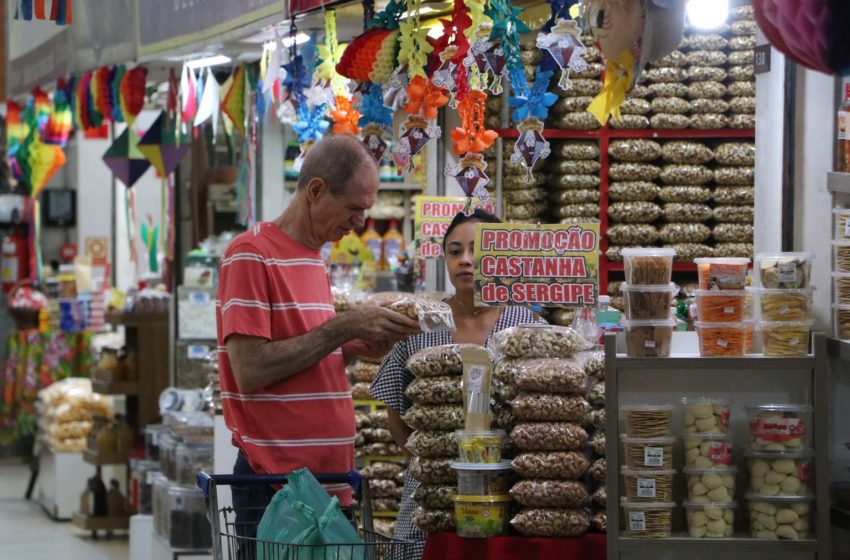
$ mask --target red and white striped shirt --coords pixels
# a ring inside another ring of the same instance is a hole
[[[241,393],[235,381],[226,346],[228,335],[239,334],[273,340],[280,340],[299,336],[319,327],[335,316],[327,269],[319,253],[299,243],[270,223],[259,223],[233,241],[222,260],[217,301],[218,350],[223,408],[226,424],[233,431],[233,444],[239,447],[257,473],[286,473],[305,466],[315,473],[336,473],[350,471],[354,466],[355,423],[350,387],[345,375],[342,351],[338,349],[311,367],[284,380],[251,393]],[[351,502],[350,488],[344,486],[325,486],[332,495],[337,495],[344,506]]]

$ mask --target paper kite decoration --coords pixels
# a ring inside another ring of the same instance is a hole
[[[132,187],[151,165],[142,152],[138,148],[139,137],[132,126],[128,126],[124,131],[113,143],[103,156],[103,161],[110,169],[115,177],[121,181],[128,188]]]
[[[190,148],[189,139],[176,133],[175,122],[167,117],[166,113],[162,112],[138,143],[138,149],[163,178],[175,170]]]
[[[478,153],[472,153],[470,152],[457,163],[450,163],[446,165],[445,174],[451,176],[455,177],[464,193],[469,197],[476,197],[483,202],[489,201],[489,194],[485,187],[489,182],[489,178],[485,172],[487,164],[482,155]]]
[[[73,17],[72,0],[52,0],[49,12],[47,8],[47,0],[24,0],[13,3],[15,4],[14,20],[22,19],[26,21],[37,20],[48,20],[53,21],[58,25],[64,25],[72,23]]]
[[[224,113],[232,123],[240,137],[245,135],[245,87],[246,83],[244,66],[239,66],[229,80],[229,87],[225,87],[227,88],[221,103],[221,108]]]

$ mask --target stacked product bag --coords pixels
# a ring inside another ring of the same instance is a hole
[[[39,426],[40,436],[54,452],[81,452],[86,448],[87,440],[94,425],[93,419],[97,416],[110,420],[113,415],[113,407],[112,398],[92,392],[91,380],[83,378],[66,378],[39,391],[36,405],[39,415]]]
[[[370,479],[370,488],[372,499],[372,513],[398,512],[400,508],[400,500],[403,490],[404,471],[405,466],[399,462],[375,461],[364,467],[360,470],[363,475]],[[374,430],[379,428],[369,428]]]
[[[754,185],[755,141],[740,141],[720,144],[715,149],[714,187],[712,196],[714,200],[712,237],[714,241],[714,257],[751,257],[753,253]]]
[[[759,302],[760,326],[764,356],[780,357],[803,356],[809,354],[810,333],[813,325],[812,314],[813,289],[811,285],[811,267],[812,255],[808,253],[770,253],[756,255],[754,275],[758,286],[757,293]]]
[[[463,363],[462,352],[464,348],[482,348],[475,345],[445,345],[425,349],[411,356],[407,363],[407,369],[417,377],[405,390],[405,395],[415,403],[401,418],[415,430],[408,440],[406,447],[414,456],[409,465],[411,475],[421,484],[414,495],[418,507],[413,516],[414,523],[424,532],[447,531],[455,529],[455,522],[452,497],[457,489],[457,475],[449,464],[458,457],[458,445],[455,431],[464,427],[463,393],[462,384]]]
[[[584,427],[590,436],[585,447],[588,456],[591,461],[591,465],[587,481],[592,500],[591,507],[593,514],[591,521],[593,529],[599,532],[607,532],[607,489],[605,476],[607,472],[606,447],[605,371],[604,356],[604,349],[595,349],[576,354],[576,361],[582,365],[588,378],[587,400],[590,405],[590,409],[585,417]]]
[[[596,141],[566,141],[553,145],[547,168],[549,179],[543,199],[548,195],[551,223],[577,223],[598,221],[599,213],[600,164],[599,159],[600,151]],[[593,119],[592,115],[585,113]]]
[[[750,260],[746,258],[707,258],[696,260],[700,289],[695,292],[696,299],[697,319],[695,326],[699,337],[701,356],[741,356],[752,350],[753,336],[753,296],[746,288],[747,274]]]
[[[811,405],[779,404],[764,404],[746,407],[749,420],[749,449],[746,454],[749,480],[748,491],[745,497],[748,506],[751,537],[759,539],[770,539],[803,540],[809,538],[814,507],[813,483],[810,476],[814,471],[813,458],[814,454],[811,448],[812,409]]]
[[[511,402],[514,425],[510,433],[510,439],[516,451],[512,464],[514,472],[521,478],[509,491],[521,508],[511,520],[513,527],[522,535],[545,537],[571,537],[583,535],[590,527],[591,516],[584,508],[591,493],[583,480],[591,465],[583,449],[589,438],[582,424],[590,408],[584,396],[587,384],[587,375],[582,364],[574,359],[575,355],[590,346],[574,329],[537,325],[513,327],[500,332],[491,339],[491,348],[503,373],[499,375],[517,387],[516,396]],[[604,461],[595,466],[599,479],[604,480]]]

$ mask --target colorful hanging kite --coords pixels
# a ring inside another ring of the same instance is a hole
[[[147,170],[151,166],[150,162],[138,148],[140,139],[133,126],[128,126],[115,140],[103,156],[103,161],[111,170],[114,176],[128,188],[132,187]]]
[[[480,152],[490,147],[499,135],[495,131],[487,130],[484,124],[485,105],[487,96],[483,91],[473,90],[463,100],[459,102],[457,110],[461,119],[461,126],[452,131],[451,136],[454,143],[453,150],[455,154],[462,157],[458,163],[452,164],[447,164],[445,171],[447,175],[455,177],[464,192],[469,198],[476,197],[483,201],[488,200],[489,195],[485,187],[489,183],[489,179],[485,172],[487,164]]]
[[[145,156],[161,177],[165,178],[169,174],[175,170],[190,148],[189,140],[185,136],[178,134],[175,121],[168,118],[165,112],[161,113],[138,142],[138,150]]]
[[[244,65],[239,65],[233,74],[231,82],[224,95],[221,105],[221,110],[228,118],[241,138],[245,135],[245,91],[246,83]]]
[[[47,11],[47,0],[17,0],[14,19],[21,19],[26,21],[37,20],[48,20],[53,21],[58,25],[66,25],[72,23],[72,0],[51,0],[51,9]]]

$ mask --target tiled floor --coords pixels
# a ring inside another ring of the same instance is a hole
[[[118,533],[110,540],[92,540],[89,534],[76,529],[68,522],[55,522],[46,515],[38,503],[23,499],[30,473],[26,464],[0,464],[0,558],[39,560],[126,560],[129,555],[127,533]]]

